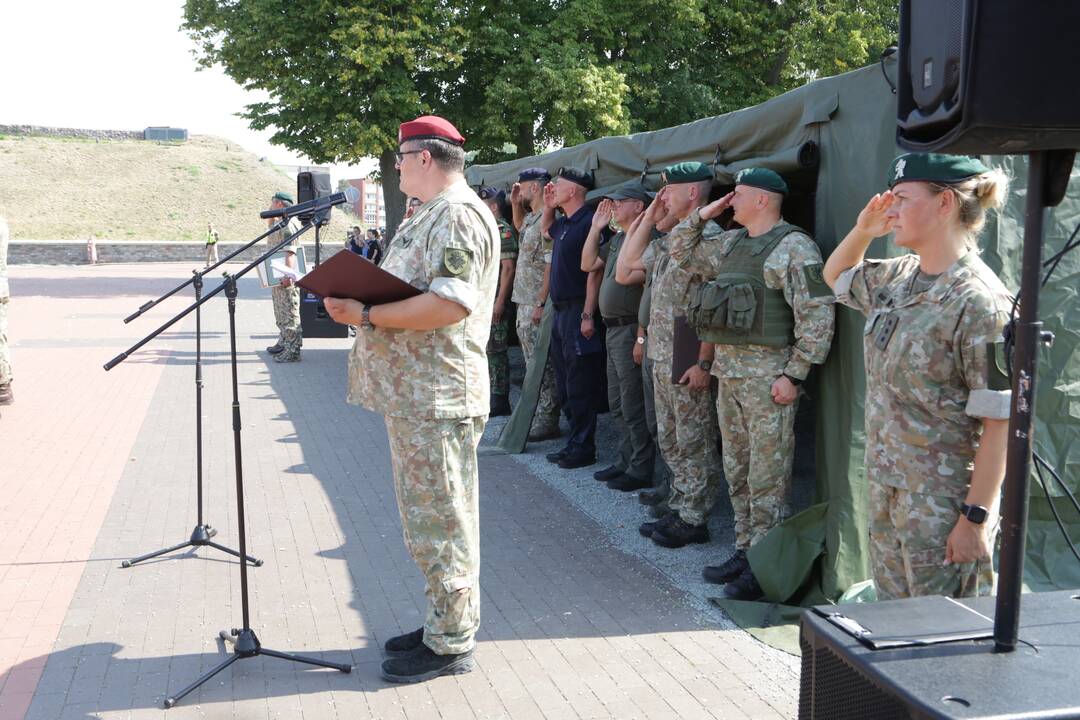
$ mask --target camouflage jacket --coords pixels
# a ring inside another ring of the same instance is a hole
[[[470,314],[453,325],[430,331],[416,331],[380,328],[359,330],[349,359],[348,401],[390,416],[444,419],[486,416],[490,410],[488,365],[486,352],[498,275],[499,255],[499,231],[492,213],[463,180],[422,205],[397,229],[380,267],[417,288],[462,305]]]
[[[765,286],[782,292],[794,315],[794,345],[785,348],[760,345],[716,345],[712,374],[720,378],[777,377],[784,373],[800,380],[807,378],[812,364],[823,364],[829,351],[834,331],[834,296],[821,277],[823,263],[820,251],[812,239],[804,233],[796,232],[784,237],[764,262]],[[668,234],[671,259],[686,271],[698,273],[707,280],[721,272],[722,261],[739,232],[735,231],[724,232],[717,224],[702,220],[697,209]]]
[[[535,306],[541,290],[545,266],[551,259],[552,244],[544,238],[541,229],[542,211],[536,211],[525,216],[519,236],[519,249],[511,300],[518,305]]]
[[[285,234],[294,235],[302,228],[296,219],[290,219],[285,230],[280,230],[267,236],[266,241],[266,247],[268,249],[277,245],[285,239]],[[281,251],[287,251],[295,253],[300,246],[300,238],[295,238],[293,241],[283,247]]]
[[[655,364],[659,378],[669,379],[673,360],[674,318],[680,315],[685,315],[691,293],[702,280],[701,276],[683,269],[673,262],[668,253],[670,234],[650,241],[641,259],[652,279],[649,290],[650,300],[648,331],[648,356]]]
[[[0,216],[0,298],[6,298],[10,296],[10,292],[7,267],[8,263],[8,254],[10,233],[8,224],[4,218]]]
[[[518,250],[517,234],[510,223],[503,219],[497,219],[497,225],[499,230],[500,240],[500,248],[499,261],[508,260],[516,261]],[[499,288],[497,283],[497,294]]]
[[[913,287],[919,271],[919,257],[912,255],[882,260],[866,260],[841,274],[835,286],[838,301],[863,313],[867,318],[864,330],[864,353],[866,369],[866,468],[868,476],[886,485],[926,495],[962,495],[969,482],[982,418],[1008,419],[1011,394],[1004,366],[1001,334],[1009,315],[1012,298],[998,277],[971,251],[919,293]]]

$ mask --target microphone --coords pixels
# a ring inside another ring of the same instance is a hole
[[[354,186],[350,185],[342,192],[335,193],[331,195],[313,199],[305,202],[289,206],[260,212],[260,218],[293,217],[300,215],[313,214],[328,209],[333,206],[347,202],[354,203],[359,199],[359,192]]]

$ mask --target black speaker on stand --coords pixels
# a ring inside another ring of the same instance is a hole
[[[321,299],[301,288],[300,307],[300,314],[302,333],[304,337],[315,338],[348,338],[348,326],[337,323],[329,316]],[[297,201],[300,203],[332,195],[331,176],[326,172],[304,171],[297,174]],[[331,207],[311,215],[299,216],[304,224],[315,223],[315,256],[314,265],[318,266],[321,260],[320,229],[330,222]]]
[[[1024,622],[1020,611],[1032,453],[1038,344],[1054,340],[1037,319],[1045,211],[1063,200],[1080,139],[1080,100],[1067,84],[1080,72],[1080,44],[1067,39],[1069,31],[1080,27],[1080,3],[1044,1],[1022,3],[1011,0],[901,0],[897,96],[897,142],[908,151],[962,154],[1029,154],[1019,314],[1014,326],[1013,378],[1003,502],[998,597],[958,601],[937,597],[884,602],[868,607],[834,606],[804,611],[801,638],[803,657],[799,718],[907,718],[1080,718],[1080,691],[1073,671],[1080,663],[1080,595],[1070,592],[1026,596]]]

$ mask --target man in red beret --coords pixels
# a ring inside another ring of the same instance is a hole
[[[409,299],[370,307],[350,299],[325,299],[326,309],[337,322],[360,326],[349,361],[348,401],[385,415],[397,499],[407,547],[426,579],[427,613],[424,627],[386,641],[382,677],[393,682],[414,682],[472,670],[474,638],[479,625],[479,523],[476,449],[489,413],[489,378],[486,352],[499,268],[499,233],[494,216],[464,181],[464,137],[444,118],[426,116],[400,125],[398,160],[401,192],[419,199],[422,204],[401,224],[380,266],[424,292]]]

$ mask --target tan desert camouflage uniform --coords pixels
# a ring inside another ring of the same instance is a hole
[[[957,597],[991,594],[994,580],[991,561],[944,566],[946,541],[956,522],[970,482],[982,418],[1008,419],[1012,392],[1005,372],[1002,334],[1013,301],[1009,291],[973,251],[935,278],[920,275],[917,255],[884,260],[866,260],[841,274],[836,284],[837,300],[865,314],[864,351],[866,370],[866,470],[870,492],[870,537],[871,565],[879,599],[936,594]],[[996,507],[987,521],[996,536]]]
[[[284,287],[279,285],[271,288],[272,299],[276,324],[279,330],[278,344],[284,348],[280,356],[289,357],[298,356],[302,345],[302,336],[299,307],[300,299],[300,290],[298,286]],[[290,220],[287,229],[271,234],[267,239],[267,249],[276,245],[285,239],[286,234],[293,235],[301,229],[295,220]],[[300,247],[298,238],[283,248],[295,252]]]
[[[427,611],[423,641],[437,654],[457,654],[471,650],[479,623],[479,527],[476,449],[489,411],[489,383],[486,351],[498,276],[499,232],[493,215],[463,180],[424,204],[398,228],[380,267],[416,287],[462,305],[470,313],[460,322],[431,332],[388,329],[359,330],[349,361],[348,401],[386,415],[396,491],[406,545],[426,579]]]

